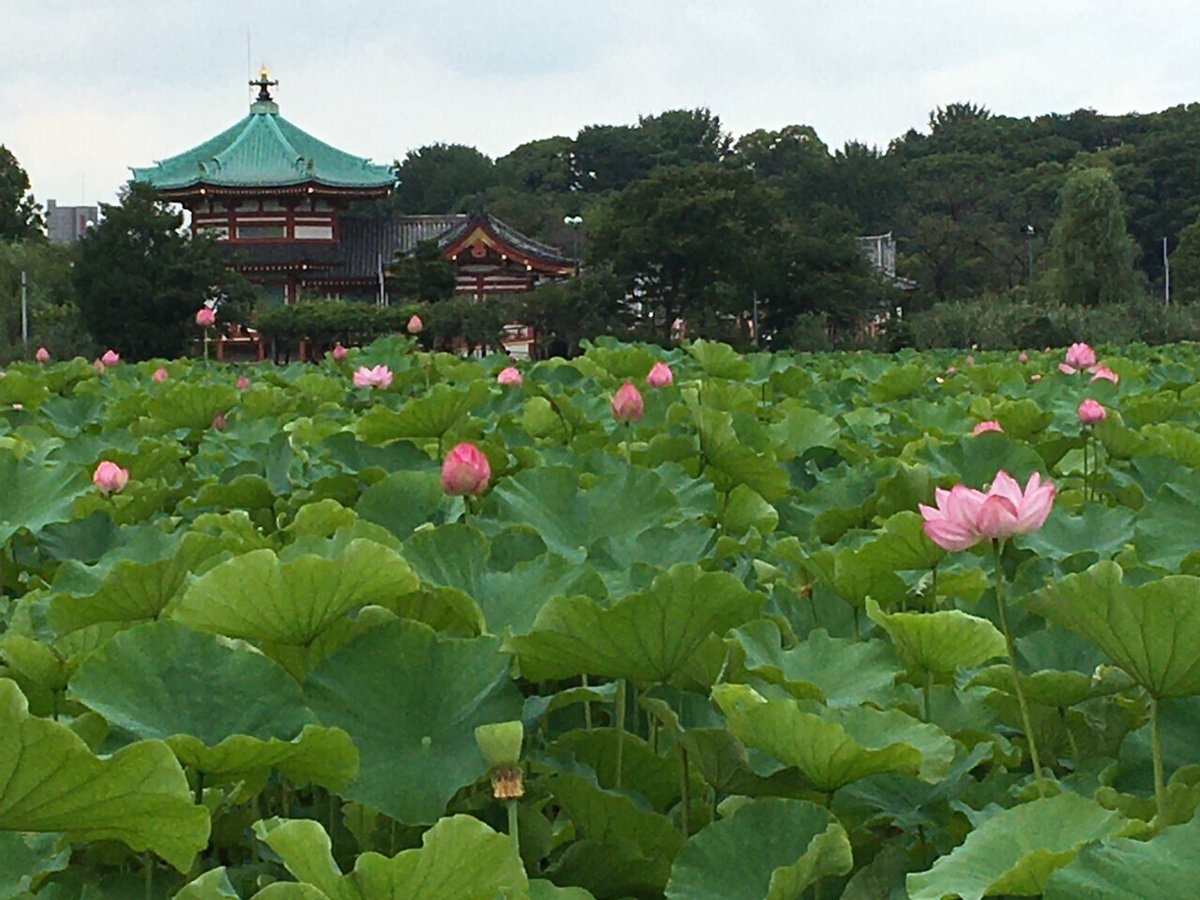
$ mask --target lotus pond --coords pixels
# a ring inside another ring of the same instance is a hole
[[[397,338],[312,366],[234,368],[190,360],[95,368],[85,360],[9,367],[0,381],[0,898],[180,897],[184,900],[383,900],[387,898],[679,898],[683,900],[996,897],[1181,898],[1195,895],[1200,859],[1200,399],[1198,347],[1128,348],[1099,355],[1116,380],[1060,372],[1063,351],[1014,355],[746,355],[703,341],[672,351],[600,342],[579,359],[530,364],[496,382],[509,362],[424,354]],[[1035,473],[1058,490],[1046,521],[946,549],[927,535],[919,508],[955,485],[986,490],[1003,471],[1024,486]],[[480,449],[491,473],[467,472],[459,497],[443,491],[442,460],[462,442]],[[627,380],[640,390],[640,411],[624,401],[618,422],[610,401]],[[354,387],[354,371],[384,365],[387,387]]]

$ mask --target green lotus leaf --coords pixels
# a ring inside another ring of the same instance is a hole
[[[184,886],[175,895],[175,900],[241,900],[230,880],[226,868],[222,866],[206,872]]]
[[[1162,484],[1138,515],[1135,524],[1133,541],[1140,561],[1171,570],[1178,570],[1184,559],[1198,549],[1194,535],[1195,523],[1200,515],[1200,487],[1194,478]]]
[[[1073,861],[1053,873],[1045,885],[1044,900],[1124,900],[1135,897],[1139,900],[1172,900],[1192,896],[1200,877],[1200,864],[1194,851],[1200,844],[1200,817],[1188,823],[1169,828],[1147,841],[1118,838],[1085,847]]]
[[[661,754],[655,751],[646,740],[635,734],[625,733],[622,738],[621,786],[623,790],[632,790],[646,798],[654,809],[666,812],[681,796],[682,763],[678,753]],[[558,758],[570,758],[589,767],[596,775],[596,781],[602,788],[613,789],[616,783],[616,761],[617,733],[615,728],[595,728],[569,731],[551,745],[548,752]],[[700,790],[703,786],[697,782],[695,789]]]
[[[1034,471],[1044,472],[1044,462],[1035,450],[1027,444],[1003,433],[990,432],[978,436],[968,435],[951,444],[940,445],[930,442],[912,444],[914,452],[905,451],[900,458],[906,462],[918,462],[927,465],[935,477],[961,483],[981,489],[992,481],[998,471],[1004,470],[1023,485]]]
[[[396,898],[454,898],[464,900],[520,899],[528,896],[528,879],[507,835],[498,834],[479,820],[464,814],[438,820],[422,837],[422,848],[405,850],[390,858],[371,852],[359,855],[352,873],[343,875],[333,858],[330,839],[319,824],[310,820],[265,820],[254,824],[255,834],[275,852],[300,883],[313,887],[330,900],[392,900]]]
[[[959,897],[963,900],[980,900],[985,896],[1008,895],[1026,896],[1041,894],[1052,872],[1070,862],[1086,844],[1115,836],[1127,822],[1124,818],[1088,799],[1075,794],[1064,793],[1053,797],[1032,801],[997,813],[970,832],[964,842],[949,854],[938,859],[929,870],[907,875],[908,896],[913,900],[942,900],[947,897]]]
[[[1170,576],[1139,586],[1123,584],[1123,570],[1114,562],[1102,561],[1084,572],[1058,580],[1027,599],[1027,605],[1047,619],[1088,639],[1155,697],[1179,697],[1200,693],[1200,576]]]
[[[945,776],[952,764],[955,750],[953,741],[937,727],[919,721],[896,709],[882,711],[867,707],[820,709],[819,714],[793,700],[766,700],[747,685],[719,684],[713,688],[713,698],[727,717],[730,730],[748,746],[765,752],[786,766],[798,768],[817,790],[832,791],[854,781],[877,773],[898,772],[933,783]]]
[[[817,699],[831,706],[850,706],[883,700],[889,697],[897,677],[902,671],[891,648],[882,640],[856,641],[832,638],[822,629],[815,629],[793,648],[784,651],[778,626],[771,620],[755,620],[731,632],[726,642],[739,646],[745,654],[744,668],[767,681],[782,686],[799,699]]]
[[[851,846],[845,830],[831,813],[809,801],[772,798],[758,800],[742,806],[732,817],[714,822],[690,838],[676,857],[666,891],[666,898],[685,900],[788,900],[802,896],[806,889],[825,876],[848,874],[853,864]]]
[[[1003,634],[988,620],[955,610],[944,610],[932,612],[914,612],[884,613],[873,599],[867,598],[866,607],[869,618],[885,630],[893,642],[900,657],[909,667],[926,672],[949,674],[960,668],[973,668],[989,660],[1008,655]]]
[[[779,515],[776,509],[753,490],[744,484],[739,484],[729,494],[722,508],[720,520],[725,531],[734,535],[743,535],[752,528],[756,528],[760,534],[768,534],[776,529],[779,519]]]
[[[787,494],[789,486],[787,474],[774,458],[773,452],[760,453],[749,447],[734,428],[730,414],[720,410],[698,407],[693,411],[699,442],[701,459],[706,465],[705,471],[719,491],[728,492],[740,484],[749,487],[767,501],[778,501]]]
[[[582,480],[579,472],[563,466],[549,466],[523,471],[500,482],[488,497],[488,505],[494,503],[496,517],[502,522],[512,522],[531,527],[541,535],[548,548],[577,564],[586,558],[588,547],[605,538],[631,538],[652,527],[677,521],[680,517],[680,504],[657,473],[637,467],[627,467],[605,473],[589,483]]]
[[[499,641],[489,638],[461,639],[441,637],[419,623],[401,620],[377,627],[349,643],[319,665],[304,686],[308,703],[324,724],[346,730],[361,755],[357,780],[342,794],[345,798],[374,806],[404,824],[427,824],[437,820],[456,791],[482,776],[488,768],[474,738],[476,726],[520,718],[521,696],[509,678],[509,659],[499,652]]]
[[[86,659],[72,677],[71,695],[139,739],[165,739],[183,764],[217,777],[287,766],[299,766],[312,775],[308,780],[337,791],[346,788],[357,770],[357,754],[346,733],[321,727],[305,705],[302,690],[281,666],[247,646],[238,646],[171,620],[135,627],[116,636]]]
[[[48,873],[62,870],[67,866],[70,856],[70,847],[59,849],[59,836],[55,834],[28,834],[0,831],[0,900],[15,900],[19,898],[32,896],[32,890],[41,877]]]
[[[530,633],[511,638],[506,646],[518,656],[523,676],[537,681],[585,674],[663,683],[684,669],[692,655],[711,634],[723,635],[726,630],[749,620],[761,610],[766,598],[745,588],[738,579],[727,573],[702,571],[698,566],[678,565],[659,575],[647,590],[629,595],[607,608],[588,597],[553,598],[538,615]]]
[[[812,447],[823,447],[836,448],[841,438],[841,427],[834,419],[810,408],[794,405],[796,401],[789,401],[776,407],[784,412],[784,418],[768,427],[780,459],[788,460],[801,456]]]
[[[236,404],[238,393],[232,386],[210,383],[200,384],[187,381],[172,381],[165,389],[156,391],[146,402],[146,413],[165,426],[164,430],[186,429],[194,431],[203,431],[210,428],[216,415],[226,413]]]
[[[441,438],[463,418],[491,397],[490,387],[482,381],[474,381],[462,388],[443,384],[434,385],[427,395],[409,401],[397,412],[381,404],[375,405],[358,419],[353,430],[360,440],[370,445],[381,445],[397,439],[418,439]]]
[[[732,347],[724,343],[697,339],[686,347],[688,353],[703,369],[705,374],[713,378],[728,379],[732,381],[743,381],[751,375],[751,366]]]
[[[305,553],[283,560],[270,550],[255,550],[214,567],[194,582],[174,607],[171,616],[197,630],[258,641],[287,648],[307,648],[344,616],[369,604],[386,606],[388,601],[414,591],[420,583],[406,562],[394,551],[372,541],[354,539],[334,559]],[[293,660],[285,656],[293,675],[300,675]]]
[[[596,900],[591,893],[580,887],[560,887],[547,880],[541,879],[534,879],[529,881],[529,900]]]
[[[58,465],[44,465],[33,461],[20,459],[10,451],[0,448],[0,521],[0,546],[4,545],[22,527],[35,534],[48,524],[71,520],[71,506],[75,499],[92,489],[87,472]]]
[[[1135,514],[1130,510],[1093,504],[1086,507],[1080,516],[1052,515],[1039,531],[1020,537],[1021,546],[1032,549],[1045,558],[1059,560],[1086,553],[1089,563],[1110,558],[1119,552],[1134,539]]]
[[[242,474],[227,482],[211,481],[203,485],[194,495],[180,503],[180,510],[186,512],[202,509],[216,509],[222,511],[237,509],[252,511],[273,509],[276,498],[267,480],[258,474]]]
[[[439,475],[432,471],[402,471],[394,472],[364,491],[355,508],[356,512],[365,520],[382,526],[403,541],[424,523],[437,523],[443,520],[445,508],[449,501],[442,488]]]
[[[0,832],[63,832],[69,841],[119,840],[136,851],[150,850],[181,871],[187,871],[197,853],[207,845],[210,826],[209,815],[206,809],[193,805],[186,778],[170,749],[161,742],[143,740],[105,759],[98,759],[75,733],[60,723],[29,716],[25,699],[12,681],[0,678],[0,818]]]
[[[807,559],[808,568],[816,581],[828,587],[846,602],[859,609],[863,608],[867,598],[871,597],[888,605],[901,602],[907,594],[907,588],[902,579],[891,570],[883,567],[873,559],[871,547],[856,550],[846,546],[835,550],[820,550],[809,555]]]
[[[908,510],[896,513],[885,522],[883,531],[878,538],[863,548],[860,556],[874,568],[895,571],[930,569],[946,556],[946,552],[925,535],[921,514]]]

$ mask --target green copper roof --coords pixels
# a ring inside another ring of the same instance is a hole
[[[232,127],[192,149],[148,167],[132,169],[135,180],[147,183],[161,191],[177,190],[200,184],[227,187],[280,187],[310,183],[337,188],[368,189],[391,188],[395,177],[389,167],[376,165],[326,144],[293,125],[279,115],[278,106],[274,101],[260,99],[251,106],[250,114]]]

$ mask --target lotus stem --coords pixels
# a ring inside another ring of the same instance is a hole
[[[924,714],[924,718],[927,723],[931,722],[931,700],[933,681],[934,677],[932,671],[925,672],[925,678],[923,686]]]
[[[614,787],[620,790],[622,783],[623,747],[625,719],[626,695],[626,679],[618,679],[615,700],[616,756],[616,762],[614,782]]]
[[[1085,434],[1085,440],[1083,449],[1084,485],[1084,493],[1085,501],[1090,500],[1089,479],[1088,453],[1090,441],[1090,431]]]
[[[1010,664],[1010,670],[1029,750],[1039,797],[1044,798],[1046,794],[1037,745],[1028,706],[1018,672],[1015,648],[1007,615],[1004,587],[1004,579],[1001,558],[1003,541],[997,541],[992,544],[995,567],[995,582],[996,600]]]
[[[689,756],[686,748],[680,744],[682,763],[682,779],[681,790],[682,800],[681,823],[682,832],[686,841],[690,833],[689,824],[689,817],[691,796],[690,787]]]
[[[197,768],[196,773],[195,802],[197,806],[203,805],[204,777],[204,772],[198,769]]]
[[[1151,729],[1153,769],[1157,824],[1158,830],[1166,826],[1166,800],[1164,778],[1163,754],[1159,729],[1158,714],[1159,702],[1157,697],[1150,695],[1149,700],[1150,723]]]
[[[583,707],[585,730],[589,731],[592,730],[592,724],[591,705],[589,700],[584,700]],[[581,684],[585,689],[589,687],[589,683],[587,674],[581,675]]]
[[[514,852],[518,860],[521,860],[519,833],[518,799],[510,799],[506,801],[509,835],[513,846]]]

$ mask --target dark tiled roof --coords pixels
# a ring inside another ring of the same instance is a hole
[[[284,266],[305,264],[312,268],[328,269],[336,266],[341,258],[341,251],[337,245],[325,243],[287,243],[218,243],[224,262],[231,264],[254,266]]]

